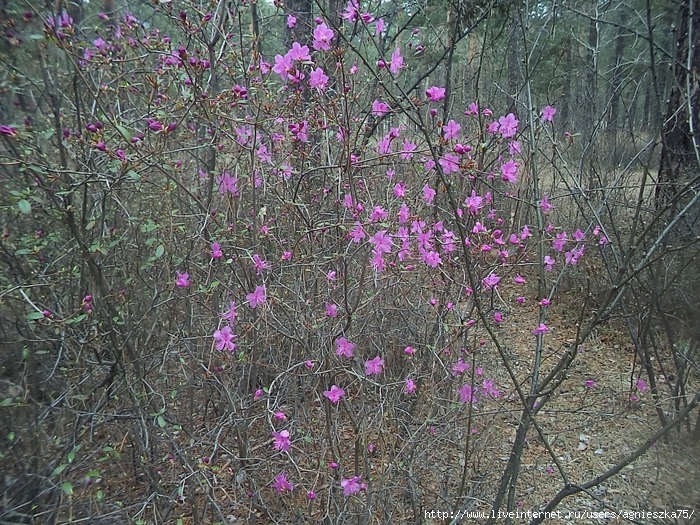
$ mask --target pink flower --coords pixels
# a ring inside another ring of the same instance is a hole
[[[427,184],[423,187],[423,195],[424,199],[428,205],[431,205],[435,196],[436,196],[436,191],[433,189]]]
[[[375,22],[375,35],[377,36],[384,32],[385,28],[385,23],[382,17]]]
[[[384,364],[384,360],[377,356],[374,359],[366,361],[365,364],[366,371],[366,375],[378,375],[382,372]]]
[[[274,445],[275,450],[289,451],[291,443],[289,437],[290,436],[289,431],[285,430],[280,431],[282,432],[272,432],[272,436],[275,438]]]
[[[294,28],[297,22],[297,18],[294,16],[290,14],[287,18],[287,27],[291,29]]]
[[[381,230],[369,238],[370,243],[374,244],[374,251],[380,254],[383,253],[387,253],[391,252],[391,248],[393,244],[390,233],[389,235],[386,230]]]
[[[555,251],[559,252],[563,251],[563,249],[566,243],[567,239],[567,234],[565,231],[560,234],[557,234],[556,239],[552,241],[552,247]]]
[[[543,108],[541,112],[542,116],[542,121],[550,121],[550,123],[553,119],[553,116],[556,114],[557,110],[550,106],[548,105],[544,108]]]
[[[445,98],[446,89],[435,86],[428,88],[425,93],[429,100],[435,102],[441,100]]]
[[[323,23],[315,27],[313,34],[314,38],[313,46],[315,50],[330,50],[329,44],[331,40],[335,38],[334,32],[324,23]]]
[[[403,150],[401,154],[401,158],[405,160],[410,160],[414,151],[416,150],[416,144],[412,143],[407,137],[403,144]]]
[[[275,57],[275,64],[272,69],[274,73],[276,73],[280,76],[282,80],[287,80],[289,75],[294,69],[291,59],[288,54],[284,56],[278,54]]]
[[[495,312],[494,315],[494,319],[497,323],[501,323],[503,321],[503,317],[501,313],[499,312]]]
[[[409,355],[411,355],[415,353],[415,351],[411,346],[407,346],[404,350],[405,353]]]
[[[461,129],[461,125],[457,123],[453,120],[450,120],[446,126],[443,126],[444,136],[445,140],[458,139],[459,137],[459,133]]]
[[[517,163],[512,159],[505,163],[501,166],[502,180],[512,183],[517,183]]]
[[[444,174],[448,174],[452,172],[456,172],[459,171],[459,158],[451,153],[446,153],[443,158],[439,159],[439,163],[441,166]]]
[[[309,49],[307,45],[301,46],[298,42],[294,42],[291,49],[287,52],[287,56],[293,61],[299,61],[301,62],[311,60],[311,57],[309,53]]]
[[[320,91],[324,91],[326,89],[329,78],[325,73],[322,68],[318,67],[318,68],[311,70],[309,81],[310,88],[315,88]]]
[[[404,61],[403,57],[401,55],[400,48],[397,47],[393,53],[392,52],[391,60],[389,68],[390,72],[394,75],[398,75],[401,69],[406,67]]]
[[[275,477],[275,482],[272,486],[279,493],[277,494],[282,494],[285,490],[294,491],[294,486],[288,482],[286,477],[286,473],[283,472]]]
[[[384,114],[389,112],[390,110],[389,106],[385,103],[378,100],[375,100],[372,105],[372,114],[376,116],[380,116]]]
[[[218,242],[214,242],[211,246],[212,254],[211,252],[211,257],[215,259],[221,258],[222,256],[223,255]]]
[[[635,383],[637,388],[641,393],[645,392],[647,388],[646,383],[645,381],[640,378],[638,378]]]
[[[532,331],[533,335],[537,336],[541,334],[546,334],[549,330],[549,329],[544,323],[540,323],[538,327]]]
[[[254,263],[254,267],[256,270],[256,275],[260,275],[261,271],[265,269],[269,269],[271,267],[269,263],[266,261],[262,260],[258,254],[253,254],[252,258]]]
[[[324,391],[323,394],[326,397],[333,403],[337,403],[341,397],[345,395],[345,391],[337,386],[333,384],[329,391]]]
[[[526,282],[524,278],[519,274],[518,273],[514,279],[514,283],[519,284],[523,284]]]
[[[503,116],[499,118],[499,126],[498,130],[503,138],[508,138],[512,137],[516,135],[519,122],[511,112],[507,116]]]
[[[355,345],[347,340],[346,338],[342,337],[336,340],[336,354],[339,356],[343,355],[350,358],[353,357],[353,352]]]
[[[471,385],[467,383],[463,385],[463,387],[457,391],[460,397],[460,402],[464,403],[469,402],[475,404],[477,400],[476,392],[476,388],[472,389]]]
[[[188,272],[181,273],[177,270],[177,277],[176,286],[179,287],[186,287],[190,286],[189,276]]]
[[[341,479],[341,486],[343,489],[343,493],[346,497],[356,493],[360,491],[360,484],[361,476],[356,476],[350,479]]]
[[[483,285],[486,290],[491,290],[492,288],[496,288],[498,284],[500,281],[500,277],[499,277],[493,273],[492,273],[481,281]]]
[[[595,386],[595,382],[592,380],[586,380],[585,383],[585,387],[591,389],[589,388],[593,388]]]
[[[463,362],[462,358],[459,358],[457,363],[456,364],[452,366],[452,371],[454,376],[462,374],[467,371],[470,367],[469,363],[467,363]]]
[[[550,272],[552,271],[553,266],[556,262],[556,260],[547,255],[547,256],[544,257],[543,264],[544,262],[545,271]]]
[[[348,235],[354,243],[358,243],[367,236],[365,233],[360,222],[356,222],[355,227]]]
[[[483,197],[476,194],[475,190],[472,190],[471,196],[465,199],[465,203],[468,212],[474,215],[478,213],[480,209],[484,207],[483,201]]]
[[[255,309],[259,305],[265,304],[266,298],[266,292],[264,284],[263,286],[257,286],[253,292],[246,295],[246,297],[250,304],[251,308]]]
[[[542,210],[545,214],[548,214],[553,207],[549,202],[546,196],[541,200],[540,199],[539,205]]]
[[[221,330],[217,330],[214,332],[213,337],[217,342],[216,347],[217,350],[221,351],[225,349],[229,351],[233,351],[237,348],[233,341],[235,337],[232,333],[231,326],[224,326]]]
[[[406,378],[405,383],[404,393],[411,395],[415,390],[416,386],[414,382],[411,378]]]
[[[334,318],[338,316],[337,307],[337,305],[326,302],[325,305],[326,315]]]

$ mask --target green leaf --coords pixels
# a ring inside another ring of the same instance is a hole
[[[32,312],[26,315],[27,320],[37,320],[45,318],[42,312]]]
[[[133,170],[129,170],[126,174],[134,180],[137,181],[141,178],[139,174]]]
[[[161,428],[164,428],[166,424],[166,423],[163,417],[162,416],[158,416],[157,420],[158,424]]]
[[[66,464],[62,464],[62,465],[57,466],[54,470],[52,475],[55,476],[60,474],[67,466]]]
[[[31,205],[27,200],[23,199],[18,202],[18,206],[20,211],[25,214],[30,214],[31,212]]]
[[[102,502],[104,498],[104,494],[102,490],[98,490],[96,494],[96,499],[98,503]]]
[[[61,486],[62,490],[68,495],[73,495],[73,487],[71,482],[66,481],[61,484]]]
[[[72,463],[75,457],[75,450],[71,450],[67,455],[67,459],[68,463]]]
[[[165,249],[163,245],[161,243],[156,249],[155,254],[156,258],[160,258],[163,256]]]
[[[130,142],[132,137],[130,133],[125,127],[118,124],[117,123],[116,128],[123,137],[125,138],[127,142]]]

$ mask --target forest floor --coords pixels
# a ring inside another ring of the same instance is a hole
[[[661,427],[651,390],[637,391],[636,378],[646,379],[621,319],[613,319],[595,331],[587,340],[570,371],[566,388],[551,398],[537,417],[561,466],[572,484],[586,483],[598,477],[640,447]],[[700,443],[692,443],[686,425],[680,433],[675,431],[621,471],[588,491],[564,499],[557,508],[561,517],[548,519],[544,523],[588,524],[621,523],[680,525],[700,524]],[[520,403],[513,394],[500,402],[500,410],[474,417],[476,436],[472,456],[475,467],[469,479],[478,494],[467,511],[490,512],[491,501],[515,439]],[[170,434],[187,453],[194,468],[208,471],[218,485],[211,490],[230,524],[281,523],[252,506],[236,467],[234,444],[226,453],[218,453],[215,463],[201,460],[208,455],[207,446],[196,445],[183,431]],[[522,457],[517,506],[520,513],[539,512],[564,485],[557,468],[535,430],[531,429]],[[518,375],[524,382],[532,368],[532,331],[540,309],[531,301],[520,307],[514,299],[517,291],[504,285],[496,299],[505,319],[497,328]],[[126,460],[130,439],[124,436],[120,444],[117,438],[112,449],[124,452],[120,461],[106,461],[100,466],[104,481],[82,492],[94,495],[101,488],[120,495],[121,504],[132,509],[149,505],[142,500],[150,485],[133,457],[133,471]],[[550,307],[543,367],[545,373],[574,340],[575,328],[571,323],[582,306],[582,290],[561,293]],[[456,493],[459,449],[449,445],[459,440],[446,436],[443,449],[437,442],[422,473],[423,496],[431,496],[431,502],[421,501],[429,512],[439,493]],[[495,351],[480,363],[491,372],[502,392],[509,391],[510,378]],[[163,478],[162,490],[173,491],[184,483],[175,458],[157,474]],[[166,523],[194,525],[186,488],[182,502],[175,506]],[[201,525],[220,521],[207,504],[207,496],[200,491],[195,497],[208,512],[198,518]],[[659,380],[658,389],[661,407],[671,416],[671,387]],[[402,509],[395,508],[391,523],[415,523],[409,503]],[[250,441],[269,448],[269,427],[264,428],[256,435],[250,434]],[[370,523],[386,523],[387,516],[380,509]],[[524,516],[512,520],[515,525],[531,521]],[[479,523],[485,520],[463,519],[456,523]],[[313,516],[311,523],[321,523],[322,513]],[[424,523],[447,523],[451,521],[425,519]],[[381,469],[382,460],[374,459],[373,468]],[[673,367],[669,354],[662,365]],[[232,443],[236,440],[231,432],[225,439]],[[197,413],[204,427],[206,414]],[[171,448],[164,441],[160,450]],[[296,499],[304,500],[305,489]],[[609,513],[607,518],[599,518],[604,511]],[[675,518],[669,513],[682,511]],[[323,427],[314,432],[323,435]],[[689,385],[691,393],[697,385]],[[290,524],[298,521],[290,516]]]

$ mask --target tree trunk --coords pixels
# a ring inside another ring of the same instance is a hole
[[[691,172],[697,172],[698,166],[695,149],[700,137],[698,133],[699,119],[698,105],[700,97],[699,75],[700,71],[700,0],[683,0],[680,9],[680,21],[676,49],[676,60],[674,66],[674,79],[667,109],[665,122],[662,133],[662,146],[659,171],[655,197],[657,209],[665,206],[673,197],[686,180],[686,176]]]

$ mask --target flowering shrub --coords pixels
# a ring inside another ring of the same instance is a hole
[[[30,282],[45,280],[61,292],[26,296],[27,320],[38,341],[67,340],[76,369],[65,367],[65,353],[54,357],[66,381],[88,407],[74,419],[81,437],[96,427],[112,428],[122,410],[136,421],[126,434],[155,495],[195,514],[210,504],[223,517],[223,502],[247,501],[280,522],[295,512],[319,519],[327,512],[361,514],[376,501],[434,499],[427,487],[438,479],[425,455],[438,446],[461,458],[449,496],[461,499],[478,462],[474,451],[499,432],[492,416],[515,404],[523,413],[514,450],[521,450],[533,416],[562,384],[587,332],[572,330],[573,348],[556,362],[541,365],[543,342],[552,331],[572,329],[548,321],[548,308],[557,302],[557,281],[588,253],[587,242],[606,250],[607,237],[597,224],[581,224],[574,234],[549,219],[553,206],[538,185],[537,165],[530,160],[557,114],[549,104],[536,112],[503,115],[475,100],[448,120],[436,116],[447,89],[437,85],[409,98],[398,81],[412,69],[406,48],[400,44],[371,61],[369,47],[388,29],[351,0],[338,24],[318,18],[310,46],[296,41],[272,58],[244,50],[233,36],[236,10],[201,13],[188,4],[160,3],[160,13],[170,21],[173,34],[151,28],[130,13],[119,15],[97,40],[83,40],[66,13],[44,19],[41,57],[48,53],[69,73],[45,76],[50,118],[38,123],[2,123],[3,157],[14,163],[3,204],[13,212],[12,252]],[[524,303],[538,306],[526,330],[535,359],[528,391],[506,350],[500,327],[519,317]],[[70,494],[83,464],[52,474]],[[34,223],[49,235],[26,240]],[[80,367],[93,369],[79,384],[75,379]],[[290,30],[299,21],[284,14]],[[99,488],[102,499],[116,498]]]

